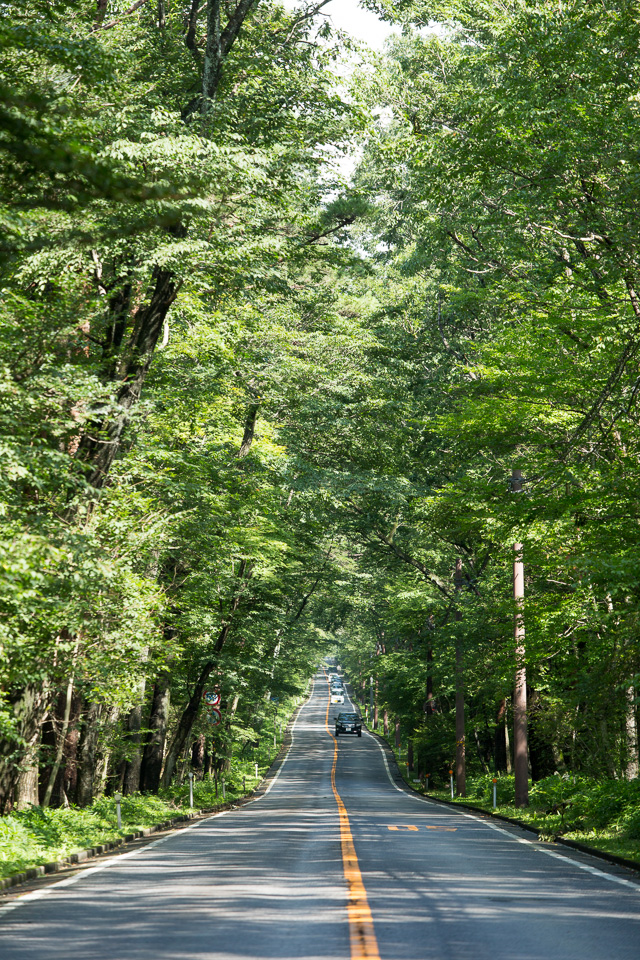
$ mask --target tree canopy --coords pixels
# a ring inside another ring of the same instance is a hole
[[[472,770],[511,770],[514,669],[527,668],[530,771],[534,779],[566,769],[634,779],[638,774],[637,702],[639,373],[640,335],[638,199],[639,24],[634,4],[370,1],[367,5],[402,28],[381,57],[362,57],[344,80],[351,42],[332,29],[319,2],[287,9],[272,0],[8,2],[0,33],[0,217],[1,548],[0,553],[0,807],[90,801],[103,790],[158,791],[204,741],[224,764],[231,736],[251,737],[270,698],[301,690],[321,655],[337,650],[363,699],[410,744],[421,770],[446,771],[463,742]],[[220,693],[226,730],[212,743],[201,697],[213,685]],[[525,606],[513,601],[515,543],[525,564]],[[514,615],[527,627],[524,660],[514,637]],[[358,156],[353,177],[344,177],[340,157]]]

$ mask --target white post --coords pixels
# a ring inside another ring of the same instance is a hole
[[[255,762],[255,777],[258,778],[258,764],[259,763]]]
[[[426,774],[426,788],[427,793],[429,789],[429,783],[430,775],[428,774]]]
[[[497,779],[493,777],[493,808],[495,809],[497,806]]]
[[[450,787],[451,799],[455,798],[454,797],[454,787],[453,770],[449,770],[450,776]]]
[[[122,795],[119,793],[115,793],[114,797],[116,804],[117,826],[118,830],[121,830],[122,826],[121,811],[121,803]]]
[[[193,780],[194,776],[193,772],[189,772],[188,777],[189,775],[189,804],[190,808],[193,808]]]

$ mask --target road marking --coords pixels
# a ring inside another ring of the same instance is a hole
[[[351,960],[380,960],[378,946],[371,913],[356,853],[346,808],[337,790],[335,777],[338,753],[338,741],[329,728],[330,695],[327,704],[325,720],[327,732],[334,742],[334,754],[331,773],[331,785],[338,806],[344,875],[347,882],[349,897],[347,907],[350,936]]]
[[[572,865],[599,878],[624,886],[632,888],[636,893],[640,893],[640,884],[605,872],[576,860],[565,854],[549,850],[541,846],[536,846],[535,842],[527,839],[518,837],[488,820],[467,812],[460,810],[459,815],[463,816],[506,836],[513,841],[528,845],[538,852]],[[438,802],[417,796],[402,789],[394,782],[384,750],[378,740],[367,730],[366,733],[379,749],[383,759],[389,781],[394,788],[405,796],[421,803],[432,805]]]
[[[393,831],[403,830],[412,831],[418,831],[419,827],[412,825],[400,824],[402,825],[388,825],[388,830]]]
[[[290,730],[291,741],[287,753],[280,766],[276,774],[269,785],[261,796],[248,801],[252,803],[262,800],[270,791],[279,778],[286,763],[289,760],[294,742],[294,731],[303,709],[312,697],[315,690],[315,676],[312,680],[312,687],[306,701],[301,705],[297,716]]]
[[[458,829],[454,827],[438,826],[433,826],[427,825],[426,828],[427,830],[431,830],[449,832],[454,832]]]

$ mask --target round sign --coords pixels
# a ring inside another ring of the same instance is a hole
[[[221,697],[220,692],[205,690],[203,694],[203,699],[205,703],[211,706],[216,706],[220,703]]]
[[[217,725],[221,723],[221,713],[216,707],[211,707],[209,710],[209,718],[212,725]]]

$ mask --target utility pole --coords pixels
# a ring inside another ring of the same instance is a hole
[[[514,543],[513,585],[515,606],[514,623],[515,656],[516,660],[514,695],[514,763],[515,785],[515,807],[528,807],[528,753],[527,730],[527,705],[525,645],[523,543]],[[523,489],[522,470],[512,469],[511,489],[513,493],[520,493]]]
[[[456,795],[466,797],[466,768],[465,745],[465,713],[464,690],[464,657],[461,637],[457,634],[455,644],[455,718],[456,752],[455,768],[456,778]],[[462,561],[459,557],[455,562],[454,582],[457,598],[462,590],[463,583],[462,568]],[[462,619],[462,613],[456,606],[455,619],[459,623]]]

